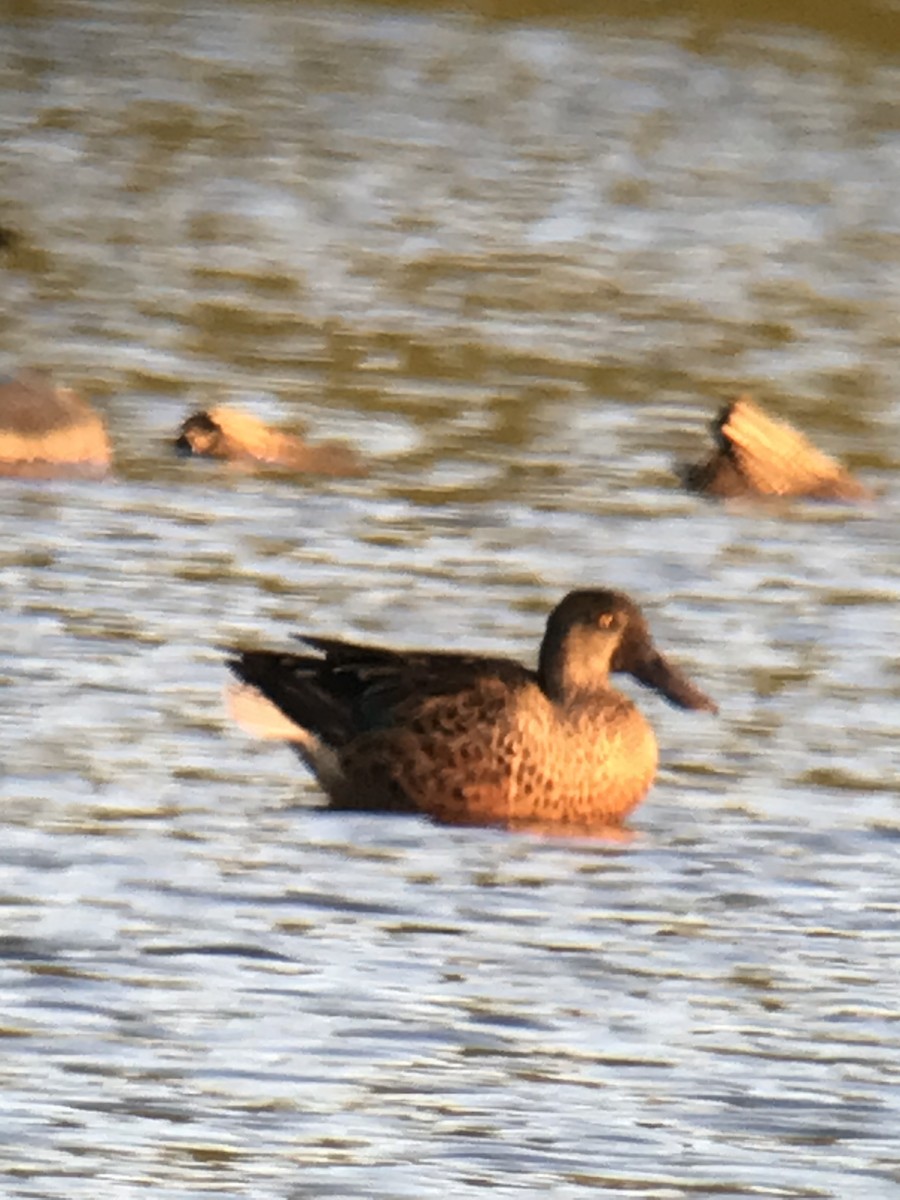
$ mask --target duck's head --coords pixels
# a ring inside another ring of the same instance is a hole
[[[655,690],[673,704],[682,708],[716,712],[718,706],[655,648],[646,620],[638,606],[626,593],[603,589],[571,591],[550,614],[540,652],[538,672],[542,687],[551,698],[558,699],[574,693],[596,691],[607,686],[610,671],[629,673],[640,683]]]
[[[220,445],[223,435],[219,424],[205,411],[199,411],[188,417],[183,423],[174,444],[175,451],[181,455],[216,456],[220,451]]]

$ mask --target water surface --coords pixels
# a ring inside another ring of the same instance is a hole
[[[865,6],[852,33],[835,20],[711,20],[710,9],[536,11],[528,22],[503,11],[250,4],[75,3],[7,5],[0,51],[0,194],[1,366],[42,365],[95,399],[116,441],[117,478],[102,484],[0,482],[0,745],[2,964],[0,1171],[9,1197],[349,1197],[580,1196],[889,1198],[900,1186],[897,884],[899,699],[896,373],[900,304],[898,74],[888,6]],[[548,608],[571,586],[623,587],[644,603],[658,639],[722,705],[719,718],[677,712],[632,689],[660,733],[663,769],[625,847],[437,828],[424,821],[328,814],[287,750],[248,742],[224,722],[222,645],[285,644],[292,629],[533,657]],[[703,454],[706,422],[723,399],[744,388],[801,425],[882,492],[864,508],[720,509],[679,493],[671,460]],[[357,445],[374,463],[367,481],[288,480],[173,460],[166,442],[189,409],[223,401]]]

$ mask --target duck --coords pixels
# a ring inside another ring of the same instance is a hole
[[[90,405],[71,389],[54,385],[50,376],[40,371],[28,369],[0,381],[0,475],[35,478],[76,477],[98,477],[106,474],[111,465],[112,457],[110,442],[102,418]]]
[[[548,615],[535,670],[511,659],[455,652],[400,650],[311,635],[298,636],[310,653],[237,649],[227,663],[237,680],[226,692],[231,718],[252,735],[289,743],[325,792],[332,808],[424,814],[440,824],[586,830],[619,826],[650,790],[659,764],[657,740],[649,722],[633,701],[612,686],[610,673],[623,671],[679,708],[716,713],[717,705],[654,647],[647,621],[636,602],[620,590],[590,589],[569,592]]]
[[[271,427],[255,416],[242,410],[223,405],[192,413],[181,425],[174,443],[176,451],[183,455],[213,458],[238,463],[263,465],[299,472],[332,476],[360,476],[366,473],[363,463],[355,451],[339,442],[328,442],[311,445],[298,436]]]
[[[689,491],[717,498],[760,497],[806,498],[815,500],[852,502],[871,498],[872,492],[836,460],[822,452],[788,422],[771,417],[748,395],[742,394],[720,409],[711,426],[717,447],[708,460],[679,468],[682,481]]]

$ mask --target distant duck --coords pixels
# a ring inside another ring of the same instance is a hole
[[[111,466],[111,447],[102,419],[89,404],[70,389],[54,386],[48,375],[27,369],[14,378],[0,381],[0,475],[43,478],[66,476],[95,477],[104,475]]]
[[[252,735],[289,742],[328,795],[332,808],[421,813],[445,823],[585,831],[618,825],[648,792],[657,771],[658,749],[653,729],[634,703],[610,684],[610,671],[625,672],[682,708],[716,712],[716,705],[656,650],[640,608],[626,595],[609,589],[570,592],[549,615],[535,671],[513,660],[460,653],[394,650],[305,635],[300,638],[315,654],[237,650],[228,665],[241,682],[229,690],[230,715]]]
[[[292,471],[334,476],[360,476],[366,473],[365,465],[352,449],[338,442],[326,442],[311,446],[298,436],[272,428],[259,419],[241,410],[218,406],[191,414],[182,424],[175,443],[176,450],[182,454],[213,458],[236,463],[265,465]]]
[[[819,451],[807,438],[788,423],[769,417],[748,395],[741,395],[724,407],[711,424],[718,447],[705,462],[679,468],[687,490],[721,498],[750,497],[789,497],[837,501],[853,501],[871,498],[872,493],[836,460]]]

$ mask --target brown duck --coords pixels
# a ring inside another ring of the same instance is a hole
[[[624,593],[606,590],[571,591],[549,615],[536,672],[512,660],[455,653],[400,651],[308,636],[301,638],[315,654],[239,650],[228,666],[243,683],[230,691],[231,716],[254,735],[289,741],[328,794],[332,807],[385,811],[419,811],[447,823],[593,828],[618,824],[645,796],[656,774],[658,751],[653,729],[633,702],[610,686],[610,671],[626,672],[679,707],[716,712],[716,705],[656,650],[640,608]]]
[[[293,471],[335,476],[358,476],[366,473],[360,458],[348,447],[335,441],[311,445],[298,436],[272,428],[257,418],[240,410],[219,406],[192,414],[181,425],[174,446],[179,453],[226,460],[232,462],[254,463]]]
[[[748,395],[736,398],[721,410],[711,426],[718,447],[708,460],[681,468],[682,481],[689,490],[721,498],[760,496],[805,498],[818,500],[851,501],[870,498],[872,493],[838,462],[820,451],[802,434],[787,423],[768,416]]]
[[[17,377],[0,381],[0,475],[48,478],[63,476],[99,476],[106,473],[111,463],[110,443],[102,420],[90,405],[70,389],[55,386],[49,376],[37,371],[23,370]]]

